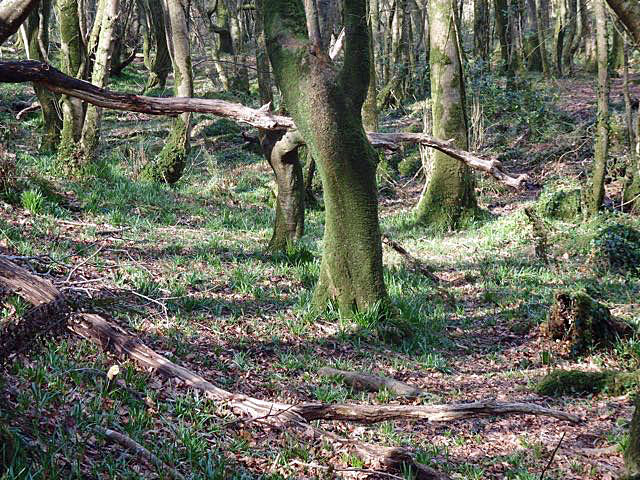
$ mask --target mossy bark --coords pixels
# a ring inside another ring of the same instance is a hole
[[[265,29],[270,57],[277,83],[283,93],[286,104],[317,163],[323,185],[325,205],[324,252],[319,280],[314,295],[314,303],[323,308],[328,301],[334,301],[343,314],[349,314],[355,310],[364,310],[387,301],[382,268],[382,249],[378,219],[377,194],[375,182],[375,156],[362,127],[361,108],[366,96],[369,78],[369,33],[366,20],[366,0],[343,1],[346,35],[344,68],[339,72],[325,53],[309,45],[302,2],[294,0],[265,0]]]
[[[535,0],[526,0],[528,12],[527,13],[524,37],[527,63],[527,69],[530,71],[542,72],[543,68],[541,50],[539,40],[538,21]]]
[[[163,0],[163,7],[165,14],[165,26],[168,45],[173,67],[175,96],[186,97],[193,97],[193,82],[187,22],[184,10],[179,0]],[[156,158],[146,165],[141,173],[142,177],[151,180],[173,184],[181,178],[190,149],[191,113],[184,113],[174,120],[171,132],[164,146]]]
[[[490,38],[491,29],[490,26],[490,20],[489,16],[490,12],[489,4],[488,0],[474,0],[474,24],[473,28],[474,36],[474,54],[485,62],[489,62]]]
[[[597,77],[597,119],[594,158],[594,165],[592,177],[592,186],[590,199],[588,207],[588,214],[595,215],[602,206],[605,192],[604,183],[606,171],[606,165],[608,154],[609,132],[609,77],[607,65],[607,44],[606,17],[604,0],[594,0],[594,6],[596,21],[596,39],[598,72]]]
[[[635,403],[635,407],[631,423],[629,434],[629,441],[624,453],[625,471],[626,479],[631,480],[636,480],[640,479],[640,396],[636,395]]]
[[[565,74],[569,75],[572,73],[573,65],[574,44],[577,31],[576,27],[578,18],[577,11],[577,0],[563,0],[566,2],[566,6],[564,10],[565,15],[563,23],[564,27],[561,56],[562,54],[562,66]]]
[[[544,77],[548,79],[551,75],[551,69],[549,63],[544,25],[542,8],[543,8],[541,0],[533,0],[535,9],[538,38],[538,42],[540,53],[541,66]]]
[[[73,0],[56,0],[57,17],[60,30],[62,69],[63,73],[73,77],[84,78],[85,56],[79,21],[77,2]],[[78,99],[63,95],[62,100],[63,124],[58,154],[60,162],[67,168],[74,170],[78,152],[77,145],[81,137],[84,118],[84,110],[82,102]]]
[[[42,0],[38,8],[30,14],[25,25],[28,42],[28,58],[41,61],[48,61],[49,31],[49,20],[51,12],[51,0]],[[33,86],[41,108],[44,130],[40,145],[41,151],[55,151],[59,145],[62,120],[59,115],[57,105],[58,99],[56,95],[48,90],[34,83]]]
[[[511,77],[514,73],[511,68],[512,67],[511,54],[511,37],[509,27],[509,6],[507,0],[494,0],[495,25],[495,29],[500,45],[500,58],[503,72]]]
[[[369,83],[366,98],[362,108],[362,115],[364,128],[368,131],[378,131],[378,113],[377,90],[377,85],[375,63],[375,55],[373,42],[370,42],[369,55],[370,55],[369,62],[370,69],[369,74]],[[369,20],[368,25],[370,36],[373,40],[372,16],[368,15]]]
[[[430,52],[433,134],[435,138],[446,140],[453,139],[454,145],[464,149],[468,148],[467,125],[464,101],[464,87],[454,17],[451,13],[454,9],[452,0],[435,0],[430,3]],[[441,152],[435,152],[433,171],[429,184],[417,207],[417,222],[439,231],[446,231],[463,225],[477,215],[473,174],[467,165]]]
[[[111,55],[114,43],[114,28],[118,14],[120,4],[120,0],[104,0],[103,7],[103,11],[100,17],[101,25],[98,43],[96,50],[91,79],[91,83],[99,87],[103,88],[107,85],[111,68]],[[93,105],[88,105],[86,111],[80,143],[84,163],[87,164],[94,161],[97,150],[99,139],[102,115],[102,109]]]

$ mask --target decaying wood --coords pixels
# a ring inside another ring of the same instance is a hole
[[[32,103],[32,104],[21,110],[16,114],[16,118],[17,120],[21,120],[24,116],[31,112],[38,111],[41,107],[41,105],[37,102]]]
[[[309,422],[313,420],[336,420],[372,423],[396,419],[442,421],[492,415],[519,414],[544,415],[575,423],[582,421],[577,416],[527,403],[483,401],[464,404],[442,405],[331,405],[320,403],[303,403],[296,405],[267,401],[223,390],[187,368],[177,365],[148,347],[139,338],[135,338],[97,314],[80,314],[78,320],[69,322],[69,329],[81,336],[100,344],[105,350],[133,359],[143,367],[152,369],[168,377],[179,379],[189,386],[203,391],[208,398],[224,403],[237,414],[247,416],[261,423],[281,428],[293,428],[301,435],[310,435],[353,449],[370,464],[390,466],[396,468],[403,463],[413,464],[418,478],[442,480],[447,476],[414,461],[411,450],[399,447],[383,447],[341,437],[313,426]],[[36,306],[60,295],[50,283],[42,280],[8,261],[4,260],[0,265],[0,283],[6,287],[19,289],[18,293]],[[30,283],[34,285],[34,289],[29,288]],[[17,275],[21,281],[14,280]]]
[[[265,130],[288,130],[297,128],[291,118],[271,113],[268,104],[257,110],[235,103],[220,100],[183,97],[160,98],[114,92],[68,76],[51,66],[43,62],[28,60],[26,61],[0,62],[0,83],[34,82],[46,89],[61,94],[65,94],[104,108],[144,113],[154,115],[175,115],[186,112],[207,113],[227,118]],[[402,133],[384,133],[368,132],[367,137],[373,146],[395,150],[403,143],[418,144],[439,150],[467,164],[472,168],[483,171],[502,183],[512,188],[521,188],[527,179],[527,175],[512,176],[504,171],[500,162],[495,159],[483,159],[469,152],[456,148],[446,141],[441,141],[424,134]]]
[[[339,376],[347,384],[358,390],[363,390],[377,392],[386,389],[398,395],[408,397],[415,397],[427,394],[424,390],[386,376],[380,376],[340,370],[328,367],[324,367],[318,370],[319,374],[325,376]]]
[[[95,426],[94,429],[111,441],[117,443],[134,452],[137,456],[141,457],[155,466],[162,477],[166,475],[178,480],[185,480],[185,477],[176,470],[163,462],[155,455],[143,446],[129,437],[113,430]]]

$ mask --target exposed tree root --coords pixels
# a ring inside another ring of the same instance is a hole
[[[177,378],[189,386],[203,391],[208,398],[225,403],[238,415],[247,416],[260,423],[279,428],[295,429],[299,435],[320,438],[353,450],[371,465],[381,465],[396,468],[403,463],[413,465],[419,479],[445,479],[445,475],[415,462],[411,450],[400,447],[385,447],[363,443],[352,439],[345,439],[310,424],[311,420],[334,420],[372,423],[395,419],[441,421],[493,415],[516,414],[544,415],[575,423],[582,421],[577,416],[527,403],[484,401],[463,404],[441,405],[333,405],[318,403],[304,403],[292,405],[264,400],[223,390],[187,368],[177,365],[148,347],[139,339],[129,335],[97,314],[80,314],[77,321],[69,322],[69,329],[81,336],[100,344],[105,350],[133,359],[143,367],[150,368],[170,378]],[[0,265],[0,284],[12,289],[17,289],[19,294],[36,306],[61,296],[60,292],[49,282],[34,275],[4,259]],[[17,283],[15,277],[21,278]]]
[[[253,109],[240,104],[220,100],[183,97],[160,98],[113,92],[106,89],[99,88],[92,84],[66,75],[46,63],[28,60],[15,62],[0,62],[0,83],[9,83],[34,82],[51,91],[71,96],[101,107],[119,110],[132,111],[156,115],[175,115],[186,112],[208,113],[248,124],[254,127],[267,130],[287,130],[297,128],[292,118],[270,113],[268,104],[259,109]],[[526,175],[513,176],[504,171],[500,162],[496,159],[483,159],[469,152],[457,148],[446,141],[441,141],[424,134],[400,133],[382,133],[368,132],[367,137],[373,146],[395,150],[403,143],[414,143],[439,150],[467,164],[472,168],[486,172],[500,182],[512,188],[520,188],[528,180]]]

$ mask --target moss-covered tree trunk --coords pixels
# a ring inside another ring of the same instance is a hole
[[[58,23],[60,30],[61,54],[62,72],[68,75],[79,78],[83,78],[85,65],[85,55],[79,22],[77,1],[73,0],[57,0],[56,6]],[[84,110],[82,102],[78,99],[63,95],[62,100],[63,122],[60,145],[58,151],[58,156],[63,164],[67,164],[74,168],[74,160],[77,150],[76,146],[80,139],[84,120]]]
[[[509,29],[509,8],[507,0],[494,0],[495,28],[496,34],[498,38],[500,46],[500,55],[502,70],[509,76],[513,75],[511,56],[511,41]]]
[[[301,0],[265,0],[265,28],[269,52],[277,83],[283,93],[286,104],[317,162],[323,185],[325,204],[324,251],[319,279],[314,296],[315,305],[323,306],[329,301],[334,301],[341,312],[348,314],[355,309],[364,310],[387,300],[382,268],[382,251],[378,215],[377,194],[375,182],[375,155],[366,138],[362,124],[361,108],[366,96],[369,78],[369,36],[366,13],[366,0],[343,0],[346,37],[344,66],[339,70],[317,44],[310,44],[307,32],[303,6]]]
[[[167,76],[171,70],[171,61],[167,44],[167,40],[165,32],[165,22],[161,0],[141,0],[144,4],[145,14],[148,29],[151,34],[150,36],[155,46],[155,54],[152,59],[145,56],[145,63],[150,72],[145,87],[145,92],[155,87],[165,88]]]
[[[30,60],[48,61],[49,39],[49,22],[51,11],[51,0],[42,0],[38,8],[31,12],[25,25],[28,42],[27,56]],[[58,112],[57,104],[58,99],[55,94],[35,83],[33,85],[40,104],[44,130],[40,145],[42,151],[56,151],[60,139],[60,133],[62,126],[62,120]]]
[[[635,143],[632,154],[633,160],[627,172],[627,180],[623,198],[623,206],[626,212],[640,213],[640,116],[639,114],[636,123],[636,131],[634,137]]]
[[[526,54],[525,57],[527,60],[527,69],[530,71],[543,72],[543,62],[541,52],[541,45],[539,40],[538,17],[535,0],[527,0],[527,12],[524,36]]]
[[[97,86],[103,88],[107,85],[111,68],[111,55],[114,43],[114,29],[120,4],[120,0],[104,0],[103,10],[100,17],[101,23],[100,31],[91,78],[91,82]],[[90,163],[94,158],[98,147],[102,114],[102,109],[93,105],[88,105],[86,111],[80,144],[83,158],[83,162]]]
[[[367,96],[363,105],[362,110],[363,123],[364,127],[367,131],[377,131],[378,129],[377,87],[375,61],[375,55],[373,37],[373,23],[374,19],[368,9],[369,28],[370,38],[373,40],[370,42],[369,55],[369,62],[370,74]]]
[[[640,479],[640,395],[636,395],[635,406],[630,428],[628,445],[624,452],[625,470],[626,478],[630,480],[636,480]]]
[[[554,71],[557,76],[562,76],[563,70],[562,60],[563,60],[562,54],[564,42],[565,26],[564,21],[566,17],[566,0],[559,0],[557,9],[554,29],[553,44],[552,59]]]
[[[535,13],[537,22],[538,42],[542,71],[545,78],[549,78],[551,75],[551,70],[547,50],[546,37],[543,16],[543,6],[541,0],[534,0]]]
[[[173,68],[175,97],[193,97],[193,82],[189,41],[189,35],[185,13],[180,0],[163,0],[163,8],[165,16],[166,37]],[[175,119],[172,129],[163,148],[154,160],[146,165],[142,173],[143,178],[173,184],[181,178],[190,148],[191,113],[184,113]]]
[[[242,28],[241,16],[242,12],[239,8],[235,8],[231,12],[230,18],[231,28],[231,35],[234,47],[235,54],[233,58],[235,73],[232,86],[233,90],[244,93],[249,93],[249,78],[248,74],[246,52],[243,29]]]
[[[464,149],[468,148],[467,125],[464,101],[463,78],[453,13],[453,0],[432,0],[430,7],[430,52],[433,134],[436,138],[445,140],[453,139],[456,146]],[[435,152],[433,171],[429,184],[417,207],[417,222],[441,231],[458,227],[476,215],[477,209],[474,188],[474,176],[467,165],[441,152]]]
[[[594,154],[594,165],[592,177],[592,189],[588,208],[589,214],[595,215],[602,206],[605,192],[604,185],[608,152],[609,132],[609,80],[607,60],[608,47],[607,42],[605,0],[594,0],[594,9],[596,20],[596,40],[598,72],[597,77],[597,121]]]

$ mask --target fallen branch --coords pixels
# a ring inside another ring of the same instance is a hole
[[[420,406],[406,405],[331,405],[319,403],[306,403],[292,405],[264,400],[223,390],[187,368],[177,365],[148,347],[138,338],[129,335],[97,314],[81,314],[78,321],[69,322],[69,329],[81,336],[100,344],[103,349],[132,359],[145,368],[150,368],[170,378],[177,378],[189,386],[203,391],[208,398],[225,403],[238,415],[247,415],[252,419],[263,418],[258,422],[281,428],[288,427],[294,428],[302,435],[312,435],[352,448],[369,463],[385,465],[397,468],[404,463],[412,464],[418,474],[418,478],[431,479],[442,479],[447,477],[416,462],[410,450],[399,447],[383,447],[341,437],[313,426],[309,422],[313,420],[337,420],[370,423],[396,419],[406,419],[438,421],[493,415],[516,414],[544,415],[576,423],[581,421],[577,416],[527,403],[505,403],[492,401],[476,402],[465,404]],[[22,296],[37,305],[49,298],[56,298],[61,295],[51,283],[40,278],[11,263],[10,268],[22,278],[31,279],[36,288],[32,290],[21,281],[18,285]],[[0,283],[10,288],[16,283],[11,280],[11,275],[3,274],[2,267],[11,262],[4,261],[0,266]]]
[[[268,104],[259,109],[253,109],[240,104],[220,100],[182,97],[161,98],[114,92],[97,87],[91,83],[68,76],[44,62],[25,60],[27,61],[0,62],[0,83],[12,83],[33,82],[51,91],[61,94],[65,94],[104,108],[144,113],[154,115],[176,115],[186,112],[207,113],[227,118],[265,130],[288,130],[297,128],[292,118],[270,113]],[[373,146],[395,150],[402,143],[418,144],[439,150],[467,164],[472,168],[486,172],[502,183],[513,188],[520,188],[527,178],[526,174],[514,177],[503,171],[501,163],[495,159],[487,160],[453,146],[448,142],[435,139],[424,134],[400,133],[384,133],[368,132],[367,137]]]
[[[433,274],[430,268],[414,257],[405,249],[399,244],[393,240],[388,235],[384,234],[382,236],[382,243],[388,246],[401,255],[401,256],[412,270],[415,270],[430,279],[436,283],[440,283],[441,281],[437,276]]]
[[[325,376],[340,376],[344,382],[356,389],[377,392],[386,389],[398,395],[408,397],[415,397],[427,394],[427,392],[419,388],[407,384],[389,377],[365,374],[356,372],[352,372],[334,369],[329,367],[324,367],[318,370],[319,374]]]
[[[111,441],[119,444],[132,451],[138,456],[143,458],[155,466],[159,473],[163,477],[166,475],[178,480],[185,480],[185,477],[176,470],[163,462],[159,458],[133,439],[116,431],[96,426],[95,425],[94,429]]]
[[[16,118],[17,120],[21,120],[26,114],[39,110],[41,106],[37,101],[29,106],[21,110],[16,114]]]

